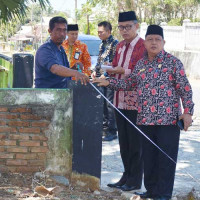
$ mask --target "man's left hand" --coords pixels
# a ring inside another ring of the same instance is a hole
[[[111,69],[109,69],[105,70],[109,73],[114,74],[124,74],[125,72],[125,71],[122,67],[118,66]]]
[[[192,122],[192,115],[190,114],[183,114],[178,118],[180,119],[178,120],[183,119],[184,123],[184,130],[187,131],[189,126],[191,126]]]

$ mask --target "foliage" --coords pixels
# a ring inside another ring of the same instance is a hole
[[[16,33],[20,28],[20,24],[19,20],[15,21],[17,20],[13,21],[8,22],[10,23],[5,24],[1,22],[0,23],[0,34],[2,37],[3,41],[7,41],[7,39]]]
[[[139,23],[144,22],[148,24],[159,24],[162,22],[166,22],[170,25],[182,25],[183,20],[187,18],[190,19],[196,19],[199,6],[200,0],[123,0],[125,1],[117,0],[88,0],[87,3],[91,6],[93,11],[91,15],[94,19],[93,23],[96,22],[96,25],[100,21],[106,20],[111,22],[113,26],[113,33],[118,39],[119,37],[117,26],[117,21],[119,12],[132,10],[136,11]]]
[[[29,0],[0,0],[0,18],[3,22],[4,23],[8,22],[10,20],[18,18],[21,22],[22,21],[24,16],[26,15],[28,8],[27,4],[29,3]],[[30,0],[33,2],[39,2],[40,5],[43,9],[49,4],[49,0]]]

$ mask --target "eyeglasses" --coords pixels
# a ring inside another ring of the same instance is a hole
[[[134,26],[134,24],[130,25],[122,26],[123,25],[118,26],[118,29],[121,31],[125,30],[124,29],[128,31],[129,30],[133,27],[131,26]]]

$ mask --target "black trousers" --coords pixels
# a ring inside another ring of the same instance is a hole
[[[115,110],[117,124],[119,141],[120,149],[121,156],[124,167],[124,170],[123,179],[125,176],[126,180],[126,184],[130,186],[136,186],[141,187],[142,181],[143,170],[142,149],[142,137],[140,133],[122,116],[116,111]],[[124,110],[120,109],[120,110],[129,120],[135,124],[136,122],[137,115],[137,111],[133,110]]]
[[[151,193],[157,197],[162,197],[171,198],[173,189],[174,183],[176,164],[165,155],[148,140],[143,136],[143,148],[144,170],[144,184],[147,191]],[[179,143],[180,131],[178,127],[173,125],[153,126],[141,126],[141,128],[146,135],[166,153],[176,162],[177,161],[178,149]]]
[[[117,129],[115,117],[114,110],[114,109],[104,98],[104,103],[103,120],[103,129],[104,135],[116,135],[117,133]],[[101,91],[108,100],[112,103],[113,103],[114,94],[114,90],[112,90],[106,87],[102,87],[104,88],[101,88]]]

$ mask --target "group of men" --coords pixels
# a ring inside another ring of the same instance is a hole
[[[147,191],[143,193],[135,193],[144,199],[151,198],[158,200],[167,200],[171,198],[173,189],[179,141],[180,131],[177,125],[178,119],[183,119],[185,132],[191,124],[194,106],[192,99],[192,90],[187,78],[181,61],[164,50],[164,38],[163,29],[157,25],[149,25],[144,40],[138,36],[137,31],[139,27],[136,15],[134,11],[119,13],[118,24],[118,29],[124,40],[118,43],[111,34],[112,27],[110,23],[104,22],[98,24],[98,33],[102,43],[100,47],[99,57],[95,70],[91,75],[93,82],[104,88],[102,90],[106,96],[120,111],[124,115],[132,122],[138,125],[146,136],[144,137],[116,110],[115,113],[117,128],[114,121],[114,114],[107,108],[111,116],[106,115],[106,109],[104,106],[104,130],[109,132],[108,140],[116,138],[116,131],[118,128],[118,134],[121,156],[124,168],[123,174],[121,178],[118,182],[108,184],[109,187],[117,188],[126,191],[141,189],[142,179],[144,175],[144,184]],[[74,76],[76,81],[80,80],[83,85],[89,82],[89,77],[90,73],[86,64],[82,62],[80,53],[73,54],[74,49],[70,47],[75,42],[64,41],[67,33],[70,32],[70,26],[67,26],[67,21],[61,17],[53,17],[49,24],[49,32],[52,39],[41,46],[36,53],[35,82],[36,87],[43,88],[66,88],[68,79]],[[112,68],[108,69],[106,73],[101,70],[101,64],[112,65]],[[84,56],[85,62],[89,64],[89,56]],[[78,27],[74,24],[71,28],[76,32]],[[180,98],[184,109],[183,115],[181,112],[181,107]],[[72,37],[76,38],[76,34],[71,33],[68,38]],[[152,144],[152,142],[161,148],[161,150]],[[77,49],[80,48],[77,41]],[[168,156],[162,153],[163,150]],[[110,129],[107,124],[111,124]],[[111,121],[106,122],[109,118]],[[96,77],[100,74],[99,78]]]

